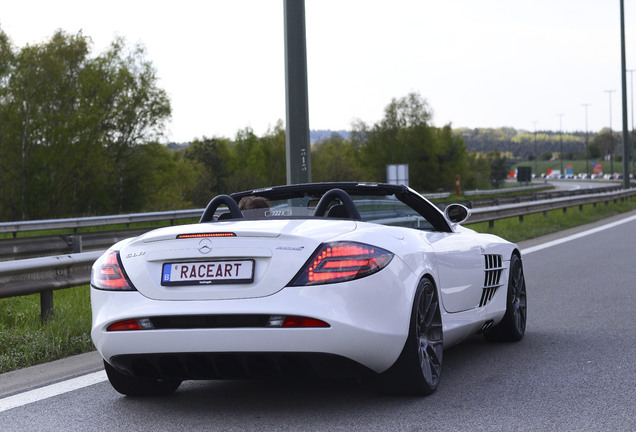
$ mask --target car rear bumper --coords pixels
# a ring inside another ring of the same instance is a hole
[[[271,369],[275,376],[288,367],[292,370],[304,365],[317,370],[323,367],[315,365],[354,363],[379,373],[389,368],[399,356],[407,337],[415,278],[399,260],[395,260],[389,267],[369,277],[344,283],[306,287],[287,287],[270,296],[250,299],[202,301],[159,301],[146,298],[138,292],[116,292],[91,289],[93,312],[93,326],[91,334],[96,347],[105,360],[122,371],[138,375],[147,374],[173,375],[185,378],[233,376],[222,365],[233,363],[247,372],[240,376],[260,375],[259,370]],[[325,321],[330,327],[322,328],[291,328],[269,327],[259,324],[234,326],[225,324],[220,326],[197,324],[197,320],[207,317],[244,317],[248,316],[302,316]],[[185,322],[192,321],[192,325],[165,325],[157,329],[125,331],[107,331],[108,326],[121,320],[148,318],[152,321],[155,317],[186,317]],[[248,366],[260,362],[253,373]]]
[[[195,353],[187,352],[185,353],[172,353],[129,355],[122,355],[111,357],[110,364],[123,373],[140,377],[154,379],[221,379],[294,379],[298,378],[331,379],[372,376],[374,371],[348,358],[332,354],[304,352],[300,353],[288,352],[279,353],[271,352],[239,352],[227,353],[217,352]]]

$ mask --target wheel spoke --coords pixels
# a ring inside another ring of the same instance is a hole
[[[442,360],[443,347],[442,342],[443,338],[442,333],[441,317],[439,311],[439,306],[434,287],[426,287],[429,288],[422,292],[418,307],[418,311],[416,319],[417,324],[418,354],[421,369],[423,377],[428,385],[432,387],[436,385],[440,377]]]
[[[441,343],[437,343],[433,344],[428,344],[425,349],[420,348],[420,365],[424,378],[429,385],[435,385],[440,376],[442,360],[442,350]]]
[[[525,329],[526,315],[526,305],[525,282],[522,270],[522,267],[519,261],[515,261],[515,263],[512,275],[512,297],[511,309],[514,325],[518,332],[523,333]]]

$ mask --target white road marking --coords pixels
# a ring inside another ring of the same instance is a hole
[[[0,399],[0,412],[32,403],[103,382],[108,380],[106,374],[103,370],[61,382]],[[628,218],[604,225],[566,237],[535,246],[524,249],[521,251],[524,255],[574,240],[580,238],[636,220],[636,215]]]
[[[596,233],[636,220],[636,216],[631,216],[631,217],[624,219],[611,223],[587,230],[576,234],[538,245],[521,250],[522,255],[528,254],[534,252],[558,245]]]
[[[4,411],[63,394],[99,383],[106,381],[107,377],[105,371],[100,371],[78,377],[43,387],[0,399],[0,412]]]

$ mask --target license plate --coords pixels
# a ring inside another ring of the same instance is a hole
[[[161,285],[166,286],[191,285],[228,284],[250,283],[253,282],[254,268],[254,260],[235,260],[231,261],[196,262],[174,263],[164,263],[162,269],[162,274]]]

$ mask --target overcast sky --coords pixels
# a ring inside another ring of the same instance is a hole
[[[611,116],[613,129],[621,129],[620,13],[618,0],[305,0],[306,12],[310,129],[349,129],[356,119],[371,124],[380,120],[388,102],[416,91],[431,104],[435,126],[471,127],[511,127],[533,131],[536,123],[538,130],[585,130],[585,103],[588,107],[588,129],[593,132],[610,125],[610,97],[606,90],[611,90]],[[129,44],[140,43],[147,48],[147,57],[156,67],[160,85],[171,97],[173,112],[166,141],[185,142],[195,138],[220,136],[234,138],[237,131],[249,126],[259,136],[285,117],[284,46],[283,0],[151,0],[111,0],[107,2],[60,0],[1,0],[0,25],[16,47],[47,41],[58,28],[75,35],[79,31],[93,40],[93,52],[103,53],[115,36],[124,36]],[[636,0],[625,0],[627,53],[627,69],[636,68]],[[631,129],[631,80],[628,72],[629,124]]]

